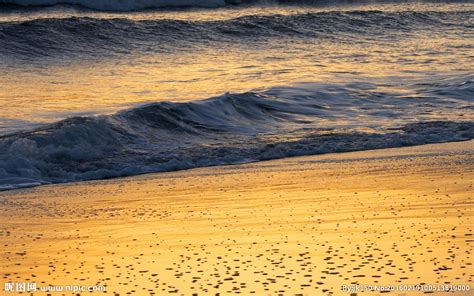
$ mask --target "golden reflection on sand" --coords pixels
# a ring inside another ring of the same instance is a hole
[[[350,295],[340,290],[342,284],[468,284],[472,282],[472,200],[474,172],[472,164],[473,141],[461,143],[296,158],[244,165],[208,168],[114,180],[50,186],[0,193],[0,234],[2,245],[0,264],[2,282],[35,282],[39,285],[106,285],[108,295],[209,295],[239,293],[245,295],[295,295]],[[395,293],[391,295],[414,295],[418,293]]]

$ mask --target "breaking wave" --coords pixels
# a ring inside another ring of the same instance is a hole
[[[303,84],[299,86],[274,88],[263,91],[238,94],[229,94],[201,101],[182,103],[163,102],[150,104],[108,115],[71,118],[30,131],[21,132],[0,137],[0,190],[6,190],[47,184],[127,176],[139,174],[272,159],[292,156],[384,148],[474,139],[474,122],[469,115],[473,108],[472,100],[474,81],[468,76],[461,80],[448,80],[429,88],[426,84],[420,85],[416,95],[406,97],[395,94],[371,92],[371,85],[325,85]],[[463,121],[432,120],[434,113],[454,115],[458,113]]]

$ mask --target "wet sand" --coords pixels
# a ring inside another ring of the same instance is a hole
[[[5,282],[36,282],[38,287],[48,285],[106,285],[108,295],[224,295],[228,294],[257,295],[377,295],[385,293],[348,293],[341,291],[341,285],[364,284],[374,285],[455,284],[471,284],[473,279],[472,246],[474,242],[473,220],[474,141],[405,148],[303,157],[240,165],[208,168],[119,179],[50,186],[0,193],[0,239],[2,247],[0,257],[1,290]],[[414,295],[422,292],[393,292],[389,295]],[[70,292],[51,293],[51,295],[76,295]],[[454,293],[448,295],[469,295],[473,291]],[[78,295],[105,294],[83,292]],[[16,295],[0,290],[1,295]]]

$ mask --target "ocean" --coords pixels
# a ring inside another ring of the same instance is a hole
[[[128,176],[140,174],[265,160],[285,157],[416,145],[474,139],[474,3],[470,1],[302,1],[146,0],[110,1],[74,0],[0,0],[0,191],[49,184]]]

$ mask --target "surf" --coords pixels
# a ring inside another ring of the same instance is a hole
[[[183,103],[159,102],[120,111],[115,114],[84,117],[74,117],[31,130],[0,136],[0,191],[48,184],[120,177],[140,174],[264,160],[294,156],[407,146],[441,142],[469,140],[474,138],[474,121],[466,114],[473,108],[470,94],[474,92],[472,80],[468,76],[463,80],[446,80],[444,85],[435,84],[418,92],[418,99],[414,100],[394,94],[371,93],[367,85],[361,85],[356,92],[354,86],[303,84],[299,86],[271,88],[263,91],[229,94],[203,100]],[[430,110],[463,114],[462,121],[419,119]]]
[[[447,26],[461,30],[470,30],[469,21],[473,11],[454,11],[446,12],[432,11],[418,12],[414,11],[404,12],[360,11],[350,11],[312,12],[287,15],[274,14],[270,15],[247,16],[215,21],[203,21],[164,19],[152,20],[134,20],[123,18],[71,17],[61,18],[44,18],[18,22],[0,22],[0,57],[21,59],[36,58],[98,56],[128,53],[132,51],[160,52],[173,50],[182,51],[182,44],[186,42],[186,47],[192,46],[201,47],[203,43],[214,44],[260,42],[277,38],[282,39],[308,40],[312,39],[331,40],[346,43],[368,38],[379,31],[380,26],[384,26],[386,34],[395,33],[400,31],[409,32],[423,29],[427,26],[443,29]]]

